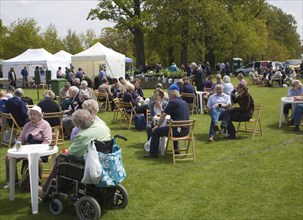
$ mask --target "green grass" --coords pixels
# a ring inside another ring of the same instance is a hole
[[[119,144],[122,148],[123,162],[128,175],[123,184],[129,192],[129,204],[124,210],[103,210],[102,219],[303,219],[303,159],[303,137],[302,132],[297,133],[291,132],[287,126],[278,127],[280,108],[280,97],[287,95],[287,88],[273,88],[250,86],[250,90],[255,102],[262,105],[261,118],[262,122],[263,136],[257,135],[254,140],[248,134],[240,133],[238,140],[226,140],[219,138],[213,143],[207,143],[210,118],[207,114],[197,114],[191,117],[197,120],[195,131],[196,163],[188,162],[179,162],[174,166],[170,155],[163,158],[153,159],[143,159],[145,152],[143,147],[146,140],[145,131],[127,130],[127,125],[119,129],[119,124],[111,124],[113,112],[99,113],[100,117],[107,122],[113,134],[121,134],[128,138],[127,142],[120,140]],[[30,195],[17,190],[15,201],[9,202],[9,191],[1,188],[0,211],[0,219],[77,219],[75,210],[66,203],[64,213],[56,217],[49,212],[47,203],[39,203],[39,214],[31,215]],[[3,146],[0,149],[1,157],[0,166],[0,182],[1,186],[5,184],[5,171],[4,160],[7,148]],[[37,99],[36,90],[26,90],[26,95]],[[145,94],[151,94],[153,90],[146,90]],[[69,141],[64,146],[68,147]]]

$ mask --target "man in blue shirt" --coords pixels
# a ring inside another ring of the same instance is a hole
[[[27,76],[28,78],[28,72],[26,67],[25,65],[21,72],[21,74],[23,78],[23,87],[26,87],[28,82]]]
[[[180,94],[182,92],[183,84],[184,86],[183,80],[179,80],[178,82],[174,83],[169,87],[168,91],[175,90],[177,90]]]
[[[156,158],[158,157],[159,145],[159,141],[160,137],[167,136],[169,131],[169,126],[165,126],[161,127],[161,125],[164,121],[167,115],[170,115],[172,120],[177,121],[185,120],[189,120],[189,109],[187,103],[183,100],[181,99],[180,94],[177,90],[173,90],[169,91],[169,96],[170,100],[167,106],[164,110],[164,111],[161,115],[159,120],[156,126],[152,128],[152,133],[150,145],[150,153],[144,156],[146,158]],[[181,127],[173,131],[173,135],[176,137],[180,137],[185,136],[189,133],[189,128],[187,127]],[[175,142],[174,143],[174,149],[176,154],[180,153],[179,152],[179,146],[177,141]]]

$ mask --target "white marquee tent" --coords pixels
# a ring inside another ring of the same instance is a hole
[[[124,55],[106,47],[99,42],[94,45],[86,50],[79,53],[71,57],[72,64],[75,68],[75,73],[80,66],[88,76],[98,76],[100,65],[106,68],[107,77],[108,76],[117,78],[121,77],[125,77],[125,55]]]
[[[60,51],[54,54],[54,56],[58,57],[60,60],[69,62],[70,64],[71,62],[71,56],[73,55],[63,50],[60,50]]]
[[[70,62],[61,60],[44,49],[40,48],[41,49],[29,49],[24,52],[21,54],[11,59],[3,61],[3,68],[2,66],[3,73],[3,77],[6,78],[8,77],[8,73],[11,67],[13,67],[15,71],[17,78],[22,78],[21,71],[24,67],[25,66],[26,66],[28,70],[29,76],[30,77],[34,76],[34,71],[36,66],[41,66],[45,70],[50,70],[52,74],[51,78],[54,79],[56,78],[56,73],[59,66],[61,66],[64,71],[65,66],[69,67],[70,63]]]

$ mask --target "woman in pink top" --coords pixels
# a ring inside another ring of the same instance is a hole
[[[30,109],[29,110],[29,117],[30,121],[24,125],[21,134],[18,139],[18,141],[21,141],[23,145],[24,144],[51,144],[52,138],[52,131],[51,127],[47,121],[42,118],[43,114],[41,109],[39,106],[35,106]],[[8,183],[9,177],[9,161],[7,156],[6,158],[6,180]],[[17,167],[16,168],[16,182],[18,182]],[[22,159],[22,157],[21,159],[17,159],[16,163],[24,159]],[[9,184],[3,187],[5,188],[9,188]],[[42,171],[42,169],[39,172],[39,176]]]

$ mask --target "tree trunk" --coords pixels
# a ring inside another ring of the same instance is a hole
[[[169,67],[172,63],[173,62],[174,62],[173,50],[174,50],[172,46],[171,45],[168,49],[168,58],[169,64],[168,65]]]
[[[144,66],[145,64],[145,60],[144,43],[144,39],[142,30],[139,28],[135,28],[134,31],[134,39],[135,47],[136,65],[137,67]]]
[[[182,31],[181,36],[182,34],[181,49],[181,54],[180,58],[181,63],[179,64],[183,64],[186,65],[188,61],[188,26],[186,22],[182,27]]]

